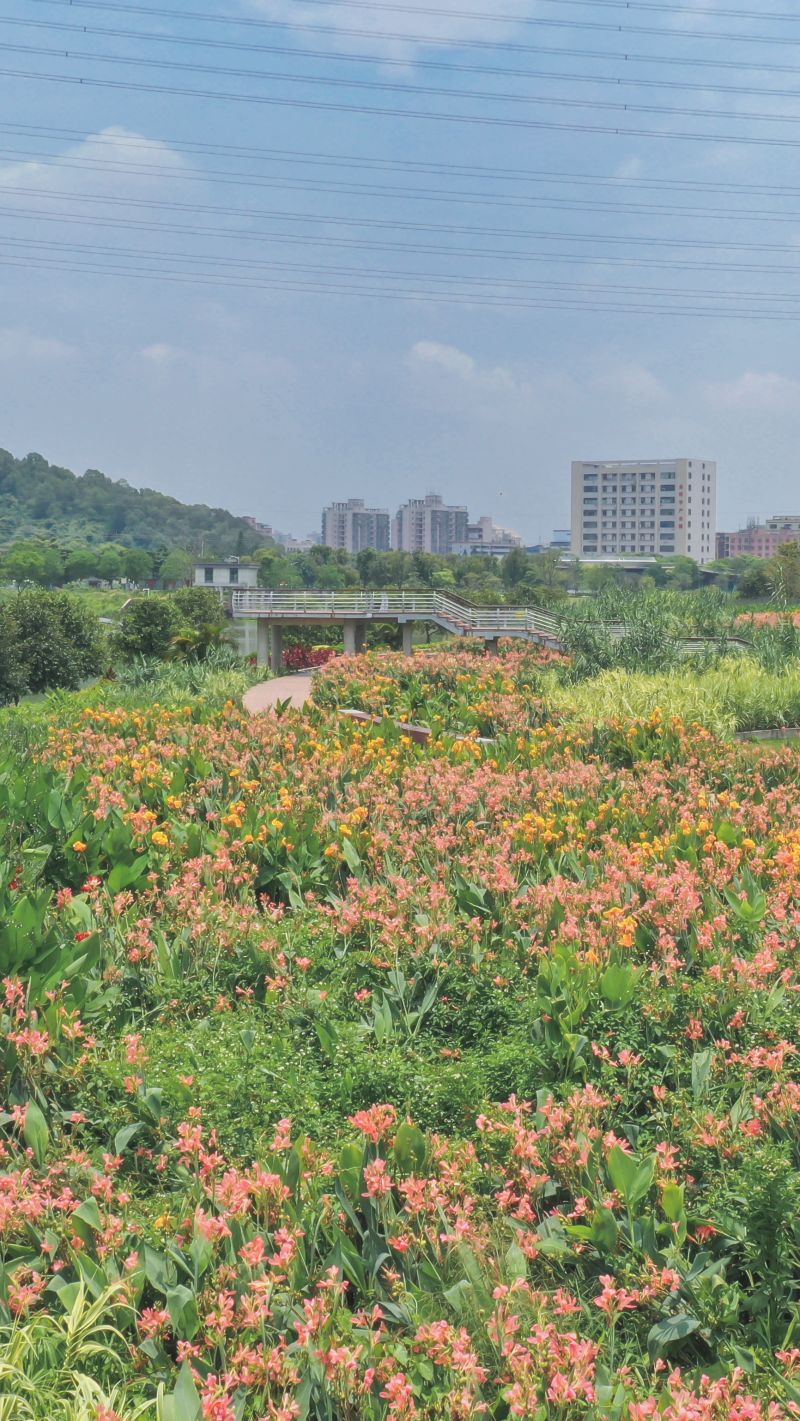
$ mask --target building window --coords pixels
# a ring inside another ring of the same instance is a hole
[[[214,578],[214,572],[213,567],[206,566],[204,569],[204,582],[207,584],[213,584]]]
[[[231,567],[229,573],[229,580],[230,584],[238,584],[239,578],[239,571],[238,567]]]

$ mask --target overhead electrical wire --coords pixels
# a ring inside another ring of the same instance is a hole
[[[190,274],[83,265],[73,263],[0,257],[0,264],[27,268],[79,272],[93,275],[122,276],[138,279],[268,290],[285,290],[309,294],[346,295],[362,298],[399,301],[420,300],[433,303],[505,308],[591,311],[620,314],[723,318],[747,321],[792,322],[800,321],[800,312],[739,310],[710,307],[676,307],[674,302],[666,305],[646,304],[613,306],[606,303],[592,303],[560,299],[553,301],[474,294],[455,294],[424,290],[399,291],[306,282],[290,282],[285,280],[237,282],[228,278]]]
[[[628,187],[673,191],[714,191],[757,195],[800,196],[800,186],[740,182],[730,179],[656,178],[639,174],[593,174],[563,170],[527,169],[471,164],[321,151],[221,144],[179,139],[172,137],[155,140],[123,132],[90,132],[80,129],[0,122],[0,132],[77,140],[82,144],[162,151],[166,145],[172,152],[204,157],[209,155],[267,162],[363,168],[382,171],[395,170],[422,175],[476,177],[482,180],[534,183],[546,182],[595,186]]]
[[[181,202],[167,199],[130,197],[126,195],[73,192],[61,190],[52,193],[16,184],[1,184],[0,199],[5,194],[33,197],[45,202],[64,201],[196,214],[243,217],[260,222],[295,222],[396,231],[415,231],[499,238],[504,240],[566,242],[695,249],[708,248],[715,251],[770,251],[795,253],[800,259],[800,245],[789,243],[744,242],[690,237],[669,237],[623,233],[549,231],[423,221],[389,217],[364,217],[348,213],[344,215],[276,209],[234,207],[227,205]],[[220,228],[221,233],[246,229]],[[0,202],[0,210],[14,210],[6,208]]]
[[[598,296],[608,294],[642,294],[673,299],[697,299],[698,295],[713,295],[715,299],[756,301],[770,303],[800,302],[800,290],[772,293],[760,291],[723,290],[700,293],[693,287],[659,287],[609,283],[603,284],[558,280],[553,278],[499,277],[451,271],[444,272],[401,270],[379,267],[351,267],[315,262],[250,257],[242,258],[210,252],[191,253],[121,247],[98,243],[82,243],[3,235],[0,239],[0,246],[39,248],[59,252],[65,250],[70,254],[132,259],[141,263],[164,262],[180,266],[207,263],[216,268],[239,270],[289,270],[397,281],[430,281],[446,285],[467,285],[483,287],[553,289],[571,291],[588,291]]]
[[[0,76],[83,87],[101,88],[122,91],[176,96],[329,112],[350,113],[361,116],[410,119],[518,129],[569,132],[709,143],[718,143],[795,149],[800,146],[800,140],[756,135],[701,133],[696,131],[653,129],[559,122],[548,120],[444,112],[306,99],[273,95],[247,94],[128,81],[0,67]],[[704,117],[723,117],[723,115],[702,111]],[[754,116],[735,114],[735,118],[745,121]],[[618,110],[628,112],[633,106],[619,105]],[[590,107],[616,107],[598,103]],[[646,111],[668,112],[654,108]]]
[[[457,39],[436,35],[315,24],[305,21],[241,17],[227,17],[129,4],[123,5],[105,4],[98,1],[92,9],[180,19],[195,18],[233,26],[254,26],[265,29],[328,35],[339,40],[343,37],[390,41],[406,47],[410,44],[426,46],[511,52],[515,54],[551,55],[672,65],[683,67],[722,68],[751,72],[754,68],[761,72],[800,73],[800,67],[760,60],[752,61],[665,54],[643,54],[627,51],[594,50],[582,48],[525,43],[517,38],[512,40],[488,39],[460,35]],[[16,19],[5,21],[21,25],[68,28],[67,23]],[[77,0],[37,0],[37,3],[65,5],[72,10],[79,4]],[[205,41],[183,36],[185,43],[216,43],[225,48],[226,41]],[[77,25],[82,32],[129,33],[110,30],[103,30]],[[670,32],[661,30],[654,33],[670,38]],[[422,62],[415,55],[413,62],[415,67]],[[381,56],[380,63],[388,62],[386,57]],[[336,51],[327,51],[334,58]],[[259,49],[256,44],[246,48]],[[231,48],[239,46],[230,41]]]
[[[331,75],[307,75],[271,70],[259,70],[144,57],[75,50],[60,50],[55,47],[17,44],[0,41],[0,52],[127,66],[134,68],[144,67],[224,77],[254,79],[288,84],[364,90],[372,92],[488,102],[624,113],[764,123],[800,124],[800,114],[767,113],[693,107],[535,94],[522,94],[442,87]],[[633,81],[623,79],[615,82],[623,87]],[[577,75],[563,75],[559,77],[575,80]]]
[[[70,171],[148,178],[165,177],[170,183],[185,181],[197,183],[308,192],[334,196],[353,196],[386,200],[428,201],[444,205],[494,207],[522,210],[604,213],[653,217],[673,216],[685,220],[735,222],[759,222],[795,226],[800,219],[800,210],[781,213],[737,207],[729,208],[710,207],[698,209],[675,204],[665,205],[596,199],[586,200],[548,195],[533,196],[393,186],[319,179],[315,182],[303,177],[239,174],[232,176],[224,170],[207,169],[185,172],[168,165],[117,163],[87,158],[65,158],[61,155],[21,149],[0,148],[0,157],[18,158],[38,169],[42,167]],[[12,190],[0,182],[0,192]]]
[[[630,74],[618,75],[513,68],[509,66],[470,64],[433,59],[415,58],[413,67],[457,74],[465,73],[553,82],[577,82],[618,87],[668,89],[762,97],[800,99],[800,88],[786,89],[771,87],[643,77]],[[280,55],[296,59],[408,68],[408,59],[349,52],[316,50],[295,46],[209,39],[161,34],[153,31],[138,32],[100,26],[94,27],[0,16],[0,24],[88,35],[97,35],[164,44]],[[208,72],[235,73],[252,77],[260,71],[211,70]],[[470,91],[468,97],[519,98],[518,96],[476,94]],[[63,53],[54,49],[40,51],[20,45],[22,52]],[[150,63],[131,55],[131,63]],[[1,48],[18,49],[13,44]],[[77,57],[91,57],[80,52]],[[284,77],[270,73],[269,77]],[[418,86],[409,86],[416,92]]]
[[[395,3],[374,4],[371,0],[304,0],[305,4],[337,8],[420,15],[427,18],[434,16],[449,19],[476,20],[484,24],[512,24],[517,26],[561,28],[629,34],[647,34],[712,41],[721,39],[754,43],[782,44],[795,42],[791,38],[714,30],[685,30],[672,25],[667,32],[662,27],[649,27],[638,25],[624,25],[610,21],[594,21],[583,19],[560,19],[546,16],[502,15],[477,11],[449,10]],[[67,4],[67,8],[87,8],[115,12],[157,13],[156,8],[111,4],[104,0],[35,0],[36,3]],[[265,22],[253,17],[233,17],[211,12],[172,10],[171,17],[258,27]],[[756,12],[736,14],[736,18],[761,20],[768,17]],[[799,18],[793,15],[780,17],[794,22]],[[631,7],[623,3],[619,7],[627,10]],[[571,0],[558,0],[558,3],[571,3]],[[284,23],[288,26],[292,23],[287,19]]]
[[[790,265],[733,262],[689,261],[685,259],[641,258],[596,253],[567,253],[560,245],[557,251],[514,250],[495,248],[444,246],[433,243],[402,242],[338,236],[327,230],[317,235],[283,229],[276,231],[193,225],[67,212],[44,212],[39,208],[16,208],[6,205],[3,210],[7,216],[16,219],[94,227],[107,227],[115,230],[170,233],[184,238],[188,236],[259,243],[273,241],[293,245],[337,246],[361,250],[415,252],[446,257],[465,256],[472,260],[545,261],[557,264],[576,261],[598,264],[657,265],[670,269],[731,271],[736,270],[758,271],[763,274],[800,274],[800,262]],[[780,247],[779,250],[794,252],[800,259],[800,248]],[[564,242],[555,234],[549,240]],[[717,250],[717,245],[711,242],[712,249]]]

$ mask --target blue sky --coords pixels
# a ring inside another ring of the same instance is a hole
[[[316,527],[324,501],[358,495],[385,505],[434,489],[537,539],[567,522],[570,459],[698,456],[719,461],[719,526],[736,527],[749,515],[800,510],[800,344],[800,24],[787,0],[671,0],[625,8],[614,0],[482,0],[375,6],[326,0],[176,0],[126,5],[8,0],[0,27],[3,72],[0,105],[0,444],[21,455],[32,449],[79,472],[89,466],[193,500],[218,503],[301,533]]]

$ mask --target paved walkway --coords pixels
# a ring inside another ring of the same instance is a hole
[[[292,707],[301,708],[310,697],[313,678],[311,673],[300,673],[278,677],[255,685],[246,692],[243,698],[244,707],[252,716],[274,708],[277,703],[288,699]]]

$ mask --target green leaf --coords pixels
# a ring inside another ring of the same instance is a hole
[[[86,1254],[82,1252],[75,1254],[75,1263],[81,1278],[93,1298],[98,1299],[109,1285],[109,1279],[104,1269]]]
[[[506,1253],[505,1261],[508,1278],[514,1280],[527,1277],[527,1259],[517,1241],[512,1241]]]
[[[97,1202],[93,1197],[84,1201],[73,1213],[70,1219],[82,1221],[91,1231],[98,1232],[102,1229],[102,1221]]]
[[[342,849],[345,860],[353,875],[357,877],[362,866],[362,861],[358,852],[354,845],[347,837],[342,837]]]
[[[122,1154],[136,1134],[144,1128],[143,1122],[135,1122],[119,1129],[114,1137],[114,1153],[117,1155]]]
[[[590,1236],[591,1240],[600,1251],[606,1253],[613,1252],[616,1245],[618,1229],[616,1220],[612,1211],[602,1206],[592,1214]]]
[[[147,868],[148,856],[143,854],[131,863],[117,862],[111,870],[106,881],[106,885],[110,894],[115,894],[131,886],[140,878]]]
[[[144,1264],[146,1278],[157,1291],[165,1294],[176,1283],[176,1270],[165,1255],[155,1250],[149,1245],[145,1243],[144,1252]]]
[[[427,1143],[424,1135],[418,1127],[409,1122],[404,1122],[399,1127],[396,1134],[394,1146],[394,1156],[401,1168],[409,1170],[421,1170],[425,1162],[427,1151]]]
[[[655,1172],[655,1160],[652,1155],[642,1162],[637,1157],[622,1150],[620,1146],[615,1145],[609,1153],[607,1163],[610,1178],[614,1187],[622,1196],[629,1210],[647,1194],[652,1184]]]
[[[638,974],[630,964],[620,964],[612,963],[606,969],[600,979],[599,985],[602,996],[609,1006],[615,1009],[623,1007],[629,1003],[635,992]]]
[[[648,1351],[651,1361],[655,1361],[662,1357],[674,1343],[681,1341],[696,1331],[701,1325],[697,1318],[689,1314],[681,1313],[664,1319],[651,1328],[647,1338]]]
[[[201,1402],[188,1362],[183,1362],[172,1396],[167,1395],[160,1389],[157,1402],[157,1413],[158,1421],[198,1421],[201,1414]]]
[[[677,1222],[685,1218],[684,1199],[684,1191],[683,1186],[670,1181],[664,1187],[662,1193],[662,1207],[667,1218],[672,1222]]]
[[[41,1166],[44,1162],[49,1144],[49,1129],[44,1115],[35,1101],[29,1100],[26,1108],[25,1121],[23,1129],[23,1135],[26,1143],[33,1151],[37,1164]]]
[[[181,1340],[191,1340],[199,1329],[200,1321],[196,1299],[193,1291],[184,1285],[179,1284],[167,1291],[166,1300],[166,1305],[176,1333]]]
[[[702,1100],[707,1091],[714,1059],[714,1052],[711,1047],[695,1053],[692,1058],[691,1075],[693,1096],[696,1101]]]

